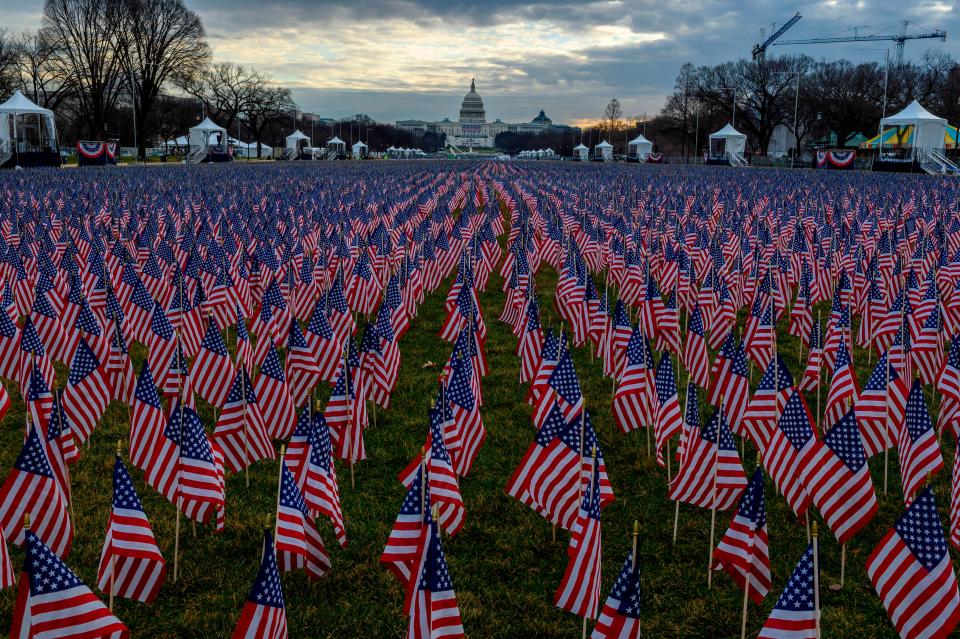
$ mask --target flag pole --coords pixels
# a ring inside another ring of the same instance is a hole
[[[689,369],[687,372],[687,382],[685,389],[683,421],[678,448],[683,447],[684,454],[682,454],[678,464],[678,474],[683,467],[686,450],[685,444],[686,440],[689,399],[690,378],[691,376]],[[672,545],[676,545],[680,500],[675,500],[675,508],[673,528]],[[668,487],[668,495],[669,493],[669,485]]]
[[[818,539],[818,525],[815,520],[812,525],[813,566],[814,598],[814,609],[815,635],[817,639],[821,638],[820,617],[819,575],[819,563],[818,552],[819,548]]]
[[[712,478],[711,503],[711,517],[710,532],[708,552],[708,589],[712,589],[712,556],[715,536],[716,516],[716,502],[717,476],[719,453],[720,430],[723,418],[723,399],[721,396],[718,409],[720,417],[718,421],[717,431],[715,439],[715,449]]]
[[[275,540],[277,536],[279,523],[279,512],[282,490],[283,476],[284,460],[286,452],[286,448],[285,444],[281,444],[279,456],[278,483],[276,505],[273,534]]]
[[[889,459],[890,439],[890,405],[889,401],[890,371],[891,364],[889,356],[890,351],[889,346],[886,351],[885,376],[886,380],[885,387],[885,396],[884,407],[885,411],[884,426],[884,480],[883,485],[884,495],[888,494]]]
[[[179,401],[179,415],[177,447],[177,461],[175,503],[176,509],[175,532],[174,560],[173,581],[176,582],[178,578],[181,511],[182,513],[180,490],[181,466],[180,459],[182,452],[183,431],[184,417],[183,413],[184,409],[184,384],[178,365],[179,391],[178,397]],[[119,443],[118,441],[118,457],[119,455]],[[179,329],[176,334],[179,338]]]
[[[66,481],[67,496],[69,505],[72,534],[76,534],[76,520],[74,502],[72,494],[72,482],[70,474],[69,465],[64,463],[63,467]],[[58,397],[57,410],[60,420],[60,424],[61,430],[65,422],[65,416],[63,410],[63,389],[55,391]]]
[[[249,462],[250,450],[248,438],[247,416],[246,373],[243,357],[241,355],[238,360],[238,364],[241,371],[242,401],[242,411],[243,433],[244,452],[247,457],[247,463],[244,468],[246,487],[249,487]]]
[[[112,613],[113,610],[115,594],[115,581],[116,565],[115,561],[116,557],[115,553],[111,551],[110,564],[110,576],[109,599],[109,609]],[[118,439],[116,447],[116,456],[118,460],[121,459],[122,445],[122,440]]]

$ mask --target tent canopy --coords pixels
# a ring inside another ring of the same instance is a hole
[[[327,141],[327,146],[341,146],[345,145],[345,142],[335,135],[334,137]]]
[[[729,123],[722,128],[709,136],[710,144],[710,155],[716,157],[726,157],[731,154],[742,154],[745,149],[747,136],[736,129]]]
[[[53,112],[50,110],[37,105],[26,97],[21,91],[17,90],[10,98],[0,105],[0,114],[20,115],[29,114],[34,114],[52,116]]]
[[[189,129],[189,139],[191,148],[197,148],[209,146],[211,136],[220,133],[220,139],[218,143],[225,143],[227,138],[227,130],[218,125],[207,116],[201,123]]]
[[[635,146],[643,144],[653,144],[641,134],[640,134],[628,143],[629,146]]]
[[[293,134],[287,135],[285,139],[287,149],[296,149],[300,141],[308,141],[310,140],[309,136],[298,130],[295,130]]]
[[[653,150],[653,143],[647,139],[642,134],[628,142],[628,156],[633,156],[641,160],[645,160]]]
[[[614,147],[605,140],[604,139],[601,143],[597,144],[595,148],[605,149],[606,148],[612,148]]]
[[[588,150],[588,147],[581,143],[572,149],[575,151],[584,151]]]
[[[915,100],[899,113],[881,119],[881,129],[909,127],[913,127],[915,133],[910,140],[900,144],[913,148],[932,149],[943,150],[947,133],[947,123],[946,119],[933,115]]]

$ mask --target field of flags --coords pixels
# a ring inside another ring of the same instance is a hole
[[[701,637],[949,637],[960,619],[960,595],[952,562],[960,548],[960,182],[924,176],[423,161],[388,165],[176,167],[0,173],[0,617],[14,638],[403,636],[420,639],[468,637]]]

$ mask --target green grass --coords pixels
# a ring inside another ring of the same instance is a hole
[[[580,637],[581,619],[555,608],[552,595],[564,572],[568,534],[558,530],[555,542],[548,522],[504,493],[504,486],[534,435],[510,328],[497,321],[504,300],[501,277],[494,275],[481,299],[490,336],[486,349],[492,372],[483,380],[484,402],[481,412],[489,435],[470,476],[460,482],[467,512],[465,526],[457,538],[443,540],[467,635],[472,638],[515,637]],[[338,466],[349,544],[345,551],[337,546],[328,521],[319,522],[334,564],[329,576],[311,584],[301,570],[282,577],[291,637],[401,637],[406,630],[402,591],[395,577],[377,562],[405,492],[395,477],[422,446],[428,427],[426,411],[436,388],[437,368],[424,368],[425,363],[443,364],[452,347],[438,337],[448,283],[427,298],[401,345],[402,367],[389,411],[377,413],[376,424],[365,433],[369,460],[356,465],[356,487],[351,490],[347,465]],[[644,637],[739,637],[742,594],[725,574],[715,573],[713,590],[706,589],[710,512],[681,505],[677,545],[671,543],[674,504],[666,498],[665,474],[646,453],[646,433],[621,434],[611,418],[611,383],[585,348],[574,354],[586,401],[602,445],[617,500],[603,512],[603,595],[604,599],[630,546],[633,520],[638,520]],[[142,473],[130,468],[159,545],[168,562],[168,578],[154,604],[145,605],[117,599],[116,612],[136,637],[229,637],[258,567],[263,524],[273,516],[278,468],[275,461],[254,465],[247,489],[242,474],[227,479],[227,530],[218,536],[209,525],[195,530],[183,520],[179,582],[172,584],[175,508],[142,483]],[[835,594],[825,587],[839,578],[840,548],[828,530],[821,537],[823,637],[896,637],[863,568],[869,553],[903,509],[895,451],[891,457],[890,494],[880,495],[881,509],[873,521],[849,546],[845,589]],[[128,438],[127,408],[114,402],[72,472],[77,532],[68,564],[91,586],[94,582],[111,499],[111,471],[116,440]],[[755,637],[806,544],[805,531],[767,479],[767,496],[773,587],[763,606],[750,606],[748,635]],[[15,401],[0,430],[0,468],[9,469],[21,447],[24,404],[11,383],[5,383]],[[556,274],[546,265],[536,280],[544,326],[560,323],[552,304]],[[779,347],[795,377],[802,372],[797,339],[786,335],[786,321],[779,326]],[[945,516],[948,506],[949,472],[935,478],[938,505]],[[10,623],[15,591],[0,592],[0,627]],[[866,354],[857,349],[858,380],[867,379]],[[882,457],[871,462],[878,493],[882,485]],[[723,534],[731,515],[722,512],[717,519],[717,540]],[[200,414],[209,431],[214,426],[212,410],[202,405]],[[749,477],[756,459],[748,446],[745,465]],[[142,347],[132,350],[138,370],[144,356]],[[22,556],[18,549],[10,549],[18,572]],[[59,367],[57,385],[62,387],[67,375]],[[705,420],[710,410],[702,403],[701,414]],[[687,374],[678,371],[678,381],[682,386]]]

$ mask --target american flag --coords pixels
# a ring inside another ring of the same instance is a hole
[[[773,432],[767,447],[763,452],[763,463],[777,487],[797,516],[802,518],[812,498],[803,484],[803,476],[808,470],[803,464],[803,460],[816,441],[809,410],[800,392],[794,392],[788,400]]]
[[[200,523],[208,522],[212,513],[221,513],[225,507],[225,496],[222,484],[223,470],[223,460],[217,456],[206,434],[199,416],[192,407],[178,404],[173,409],[163,435],[178,448],[173,470],[175,483],[175,504],[189,518]]]
[[[328,297],[320,296],[316,302],[304,335],[304,338],[308,345],[321,373],[323,380],[334,384],[342,352],[341,344],[335,338],[333,329],[328,318]]]
[[[36,639],[128,639],[129,632],[125,625],[111,613],[101,601],[39,536],[28,530],[25,535],[25,549],[24,570],[20,577],[11,630],[11,637],[29,637]]]
[[[288,635],[284,601],[275,551],[273,537],[267,530],[264,535],[262,558],[256,578],[246,599],[241,616],[233,633],[232,639],[286,639]]]
[[[293,433],[296,418],[295,409],[277,349],[270,337],[270,345],[255,384],[255,392],[260,408],[261,414],[269,436],[275,439],[286,439]]]
[[[63,409],[73,426],[77,439],[82,443],[88,439],[106,410],[112,395],[111,385],[104,367],[85,340],[80,337],[71,364],[67,387],[63,394]]]
[[[20,364],[18,344],[20,343],[20,330],[7,313],[0,313],[0,375],[9,379],[16,380],[20,378]]]
[[[740,588],[744,589],[749,578],[749,590],[748,595],[755,604],[761,604],[771,586],[771,579],[763,472],[757,468],[741,497],[737,510],[727,530],[713,553],[713,570],[725,570]]]
[[[465,518],[465,510],[457,479],[444,439],[443,431],[444,417],[441,407],[435,406],[429,410],[430,428],[426,445],[429,451],[426,461],[428,472],[428,489],[431,501],[438,509],[437,523],[452,537],[462,529]],[[423,457],[417,456],[400,474],[399,479],[408,488],[423,464]]]
[[[655,377],[656,395],[658,401],[654,424],[656,439],[657,462],[661,467],[664,465],[663,448],[673,436],[681,435],[683,424],[672,360],[669,353],[664,353],[658,364]]]
[[[17,376],[16,377],[20,384],[21,396],[27,396],[29,380],[35,362],[38,367],[48,388],[54,388],[54,370],[44,345],[28,316],[24,321],[20,336],[20,359]]]
[[[329,518],[333,526],[337,538],[342,547],[346,547],[347,543],[344,520],[341,507],[338,481],[335,469],[329,428],[322,413],[308,407],[301,411],[296,428],[289,442],[285,460],[299,487],[306,503],[314,516],[324,516]]]
[[[827,397],[826,410],[823,424],[825,431],[833,426],[845,413],[847,403],[856,403],[859,392],[855,373],[846,342],[841,338],[836,354],[835,362],[831,384]]]
[[[344,358],[344,363],[339,372],[337,382],[328,400],[324,413],[324,418],[328,426],[334,451],[338,458],[348,460],[352,463],[366,458],[363,434],[367,420],[365,399],[359,397],[355,389],[355,381],[351,364],[348,358]]]
[[[808,355],[807,364],[797,389],[804,391],[810,391],[815,390],[821,385],[821,373],[823,360],[822,339],[822,328],[818,319],[812,326],[808,343]]]
[[[746,409],[749,398],[749,381],[746,357],[741,343],[736,345],[732,330],[727,335],[714,363],[711,373],[713,383],[709,400],[712,405],[717,406],[721,405],[727,420],[735,431],[740,432],[742,417]]]
[[[331,567],[330,558],[299,488],[285,461],[281,459],[281,463],[276,518],[276,547],[279,565],[282,571],[288,571],[304,568],[311,579],[320,579]]]
[[[53,397],[37,366],[35,361],[32,367],[28,389],[25,400],[32,421],[40,426],[41,432],[46,433],[53,405]]]
[[[519,380],[523,383],[530,383],[536,375],[536,367],[543,348],[544,336],[541,326],[538,307],[535,296],[531,295],[526,306],[525,320],[517,347],[517,353],[521,359],[520,374]]]
[[[915,493],[920,489],[930,476],[942,470],[944,466],[938,443],[919,379],[915,379],[907,401],[904,427],[900,429],[898,440],[898,449],[905,504],[909,505]]]
[[[690,314],[683,355],[683,362],[690,375],[690,379],[706,390],[710,388],[710,366],[701,310],[697,303]]]
[[[451,414],[458,434],[461,447],[458,454],[458,466],[463,469],[461,475],[465,476],[469,473],[486,438],[486,430],[483,424],[478,405],[472,386],[473,366],[471,357],[453,356],[451,363],[452,372],[446,385],[443,400],[449,402]]]
[[[410,582],[407,588],[405,606],[409,615],[407,639],[437,639],[441,638],[458,639],[464,636],[458,604],[436,524],[428,512],[425,524],[421,526],[417,561],[414,566],[414,574],[419,576]]]
[[[623,565],[600,612],[598,620],[591,635],[591,639],[639,639],[641,626],[640,621],[640,585],[638,568],[634,566],[634,555],[630,551]]]
[[[430,497],[424,486],[423,467],[417,472],[409,486],[381,557],[380,562],[393,572],[406,587],[416,572],[416,563],[420,557],[423,530],[430,516]]]
[[[668,498],[704,508],[728,510],[736,504],[747,483],[727,421],[721,411],[717,410],[707,424],[701,427],[699,423],[699,413],[687,410],[687,431],[684,441],[680,467],[668,489]]]
[[[903,379],[891,364],[885,353],[880,356],[874,369],[863,388],[854,406],[865,452],[868,458],[896,445],[897,435],[902,429],[909,389]]]
[[[24,515],[29,514],[34,526],[34,533],[60,557],[64,557],[69,553],[73,535],[68,509],[67,497],[55,476],[46,452],[38,425],[34,423],[29,428],[26,440],[0,491],[0,520],[6,539],[19,546],[24,542]]]
[[[214,440],[222,449],[228,468],[234,472],[239,472],[257,461],[264,459],[273,459],[275,454],[260,411],[258,399],[245,368],[239,367],[216,425],[214,433]]]
[[[824,434],[822,441],[817,441],[809,448],[803,463],[806,469],[803,475],[803,481],[815,505],[840,543],[845,543],[860,531],[872,518],[879,508],[857,423],[857,416],[854,409],[850,409],[834,426]]]
[[[761,377],[753,396],[743,415],[741,431],[747,436],[761,449],[765,448],[777,421],[787,401],[794,390],[793,378],[778,352]]]
[[[230,388],[231,382],[235,376],[235,367],[229,356],[222,336],[214,320],[210,316],[193,368],[194,389],[205,401],[218,408],[222,407]]]
[[[627,433],[645,426],[652,426],[655,418],[654,408],[657,404],[655,385],[655,379],[652,373],[653,357],[649,347],[649,343],[638,327],[635,327],[626,350],[625,364],[619,379],[613,401],[613,409],[614,419],[622,432]]]
[[[285,372],[294,406],[302,406],[309,398],[311,390],[324,378],[315,358],[307,343],[296,319],[292,317],[289,330],[285,363]]]
[[[936,388],[940,393],[942,398],[938,418],[938,431],[942,433],[948,430],[954,435],[955,439],[960,440],[960,335],[954,335],[947,357],[942,368],[939,372],[936,383]]]
[[[102,592],[142,602],[149,602],[154,600],[164,580],[166,570],[164,560],[157,545],[148,519],[127,470],[118,455],[115,461],[113,472],[113,495],[107,531],[98,569],[98,586]]]
[[[164,428],[164,417],[159,395],[156,388],[149,361],[145,360],[137,380],[130,433],[130,461],[138,468],[145,470],[150,467],[153,453],[153,444]]]
[[[178,337],[159,303],[155,303],[150,323],[150,332],[147,344],[149,351],[149,358],[157,372],[156,377],[157,385],[161,387],[165,386],[167,377],[171,362],[174,358]]]
[[[570,543],[567,550],[568,562],[560,585],[555,592],[554,599],[557,607],[582,617],[596,618],[599,606],[601,579],[601,504],[599,470],[599,461],[595,459],[589,482],[584,488],[577,516],[572,531]]]
[[[816,567],[815,548],[812,543],[798,562],[777,602],[759,634],[757,639],[817,639],[819,626],[818,594],[819,580],[815,573]]]
[[[916,496],[914,500],[874,549],[866,563],[866,571],[900,637],[911,639],[926,637],[944,638],[950,635],[960,619],[960,594],[932,491],[926,486]]]

